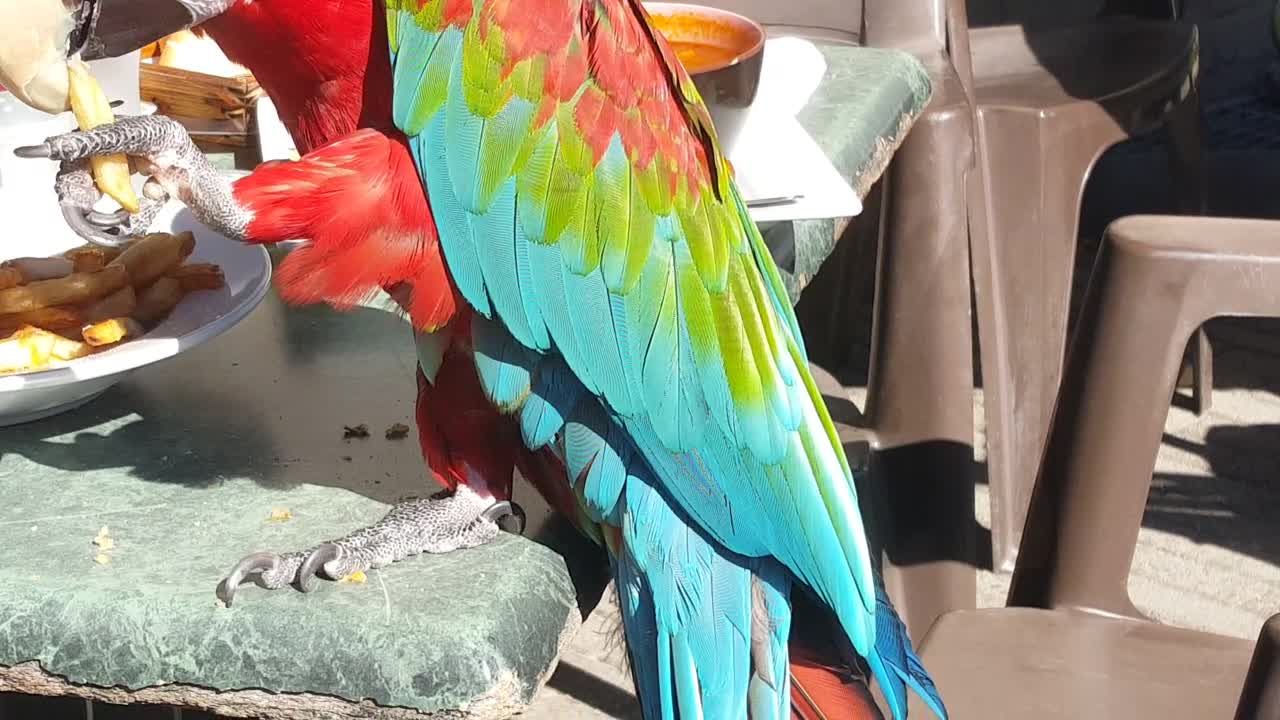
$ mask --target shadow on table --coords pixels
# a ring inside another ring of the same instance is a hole
[[[199,487],[217,485],[224,477],[250,477],[274,487],[273,459],[269,444],[256,432],[251,419],[241,428],[225,427],[220,434],[191,431],[187,423],[174,421],[195,404],[204,412],[228,400],[215,396],[159,398],[139,391],[126,381],[82,407],[47,419],[3,430],[5,442],[0,456],[17,454],[45,467],[71,472],[85,472],[124,467],[134,476],[151,482],[178,483]],[[218,415],[234,418],[235,408],[227,407]],[[101,425],[115,426],[104,434],[99,434]]]
[[[406,495],[432,491],[413,435],[392,445],[382,437],[382,427],[369,427],[373,437],[364,441],[344,441],[343,426],[381,417],[412,423],[414,393],[412,340],[402,322],[384,312],[362,309],[342,314],[321,306],[286,310],[277,298],[269,297],[245,321],[208,345],[141,369],[86,405],[46,419],[1,430],[0,457],[16,455],[53,470],[81,473],[110,470],[150,482],[205,488],[215,486],[227,479],[250,479],[271,490],[309,484],[344,488],[389,504]]]

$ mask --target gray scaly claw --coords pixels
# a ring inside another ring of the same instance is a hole
[[[254,552],[243,557],[218,586],[218,600],[223,601],[223,605],[230,607],[236,598],[236,591],[244,580],[249,580],[263,588],[274,589],[289,583],[288,578],[294,574],[288,569],[289,562],[273,552]]]
[[[310,553],[302,564],[298,572],[298,584],[299,590],[305,593],[314,589],[314,580],[319,570],[324,570],[326,577],[332,580],[336,580],[350,573],[339,573],[330,566],[343,558],[343,548],[335,543],[323,543]]]
[[[117,246],[123,241],[123,236],[113,232],[115,228],[110,225],[96,221],[96,213],[92,208],[102,195],[95,185],[87,159],[73,162],[63,161],[55,180],[55,189],[64,219],[70,228],[83,239],[98,245]],[[31,152],[22,152],[41,149],[45,146],[37,146],[33,148],[20,148],[15,152],[24,157],[32,157]]]
[[[199,221],[233,239],[244,239],[250,214],[234,202],[230,180],[220,175],[195,145],[184,127],[173,119],[162,116],[128,116],[87,131],[78,131],[50,137],[42,144],[17,148],[14,152],[20,157],[53,159],[62,163],[56,186],[66,222],[78,235],[95,244],[117,246],[127,238],[145,233],[170,197],[176,197],[190,207]],[[93,182],[87,160],[93,156],[123,154],[138,160],[137,164],[150,178],[144,186],[138,214],[102,213],[92,210],[101,195]]]
[[[249,580],[265,589],[277,589],[293,583],[303,593],[314,590],[316,577],[337,581],[358,572],[380,568],[419,553],[442,553],[481,545],[493,539],[502,531],[523,533],[526,513],[515,502],[492,503],[463,486],[449,496],[410,500],[396,505],[379,522],[334,541],[322,543],[306,551],[283,553],[258,552],[245,556],[219,584],[215,594],[229,608],[239,585]]]

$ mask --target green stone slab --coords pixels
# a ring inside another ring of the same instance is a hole
[[[880,178],[890,159],[930,99],[932,90],[926,69],[912,56],[899,50],[867,48],[814,40],[827,62],[826,74],[814,95],[797,118],[860,197],[865,197],[873,184]],[[850,220],[846,218],[774,223],[762,229],[794,302],[828,257]]]
[[[175,684],[227,691],[257,688],[284,693],[317,693],[430,712],[477,708],[477,716],[505,717],[530,701],[579,621],[574,588],[560,554],[523,538],[505,536],[490,545],[447,555],[424,555],[369,574],[366,584],[321,583],[311,595],[245,586],[229,610],[215,600],[214,586],[243,554],[257,549],[298,549],[375,521],[399,497],[429,492],[416,440],[387,441],[381,431],[395,422],[412,422],[414,385],[412,344],[404,323],[388,313],[363,308],[344,316],[323,308],[287,309],[271,296],[242,325],[207,345],[138,373],[79,410],[36,423],[0,430],[0,630],[0,666],[30,662],[75,686],[115,686],[135,690]],[[95,563],[94,537],[104,525],[115,542],[107,564]],[[343,425],[369,424],[371,439],[343,441]],[[291,521],[267,522],[276,508],[290,510]],[[227,708],[201,695],[201,706]]]

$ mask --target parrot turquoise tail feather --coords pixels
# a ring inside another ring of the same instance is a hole
[[[881,583],[877,583],[877,640],[875,652],[868,658],[877,677],[881,679],[881,686],[895,716],[906,716],[907,688],[915,692],[937,716],[945,718],[946,714],[942,700],[932,680],[924,668],[921,660],[912,649],[907,629],[894,609]]]
[[[530,416],[563,418],[563,453],[567,475],[593,521],[604,524],[629,647],[632,651],[632,668],[647,717],[671,720],[680,717],[784,719],[789,716],[790,699],[787,645],[790,624],[789,577],[780,565],[769,558],[747,558],[730,552],[707,537],[664,493],[644,458],[632,447],[624,430],[604,409],[597,398],[562,380],[568,370],[560,358],[518,349],[510,335],[496,323],[478,316],[471,318],[471,337],[483,388],[499,406],[512,395],[521,401],[513,410],[524,427]]]

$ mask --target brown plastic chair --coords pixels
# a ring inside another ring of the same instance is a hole
[[[916,122],[892,160],[879,187],[877,272],[865,417],[872,444],[866,508],[883,557],[886,587],[916,642],[943,611],[976,604],[976,578],[971,568],[976,556],[977,529],[973,514],[956,511],[974,506],[972,324],[969,263],[968,190],[974,166],[974,120],[963,0],[946,4],[933,0],[864,0],[862,39],[867,46],[904,49],[914,54],[929,71],[933,93],[930,105]]]
[[[1252,659],[1234,720],[1280,720],[1280,615],[1272,617],[1264,626]]]
[[[1245,641],[1145,621],[1129,599],[1127,582],[1159,445],[1187,341],[1210,318],[1222,315],[1280,316],[1280,222],[1188,217],[1130,217],[1110,225],[1093,270],[1067,361],[1005,609],[953,612],[942,617],[923,640],[920,651],[954,718],[1105,718],[1186,720],[1235,717],[1239,720],[1280,719],[1280,614],[1264,625],[1255,650]]]
[[[1082,194],[1090,169],[1105,149],[1133,135],[1164,124],[1169,130],[1181,212],[1200,213],[1204,197],[1199,154],[1199,105],[1196,85],[1198,42],[1194,25],[1167,20],[1114,18],[1050,29],[1030,29],[1015,25],[975,28],[969,32],[977,107],[982,185],[969,212],[975,218],[972,257],[987,427],[986,440],[992,523],[993,565],[999,570],[1011,569],[1037,463],[1042,450],[1064,356]],[[1205,337],[1195,340],[1196,397],[1207,406],[1211,357]],[[1131,9],[1113,0],[1103,12],[1113,16]],[[1155,4],[1169,13],[1169,1]]]

